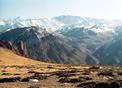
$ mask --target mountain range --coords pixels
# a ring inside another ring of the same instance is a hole
[[[0,46],[8,48],[15,52],[16,54],[20,55],[34,59],[46,62],[58,63],[67,64],[97,64],[108,65],[112,65],[116,64],[117,65],[121,65],[122,59],[121,61],[122,55],[121,56],[122,48],[121,43],[122,39],[122,30],[122,25],[121,27],[122,21],[118,20],[110,21],[102,19],[97,19],[88,17],[72,16],[68,15],[66,16],[60,16],[48,19],[47,18],[33,19],[27,19],[19,17],[15,18],[17,19],[0,20]]]

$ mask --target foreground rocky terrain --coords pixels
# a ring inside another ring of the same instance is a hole
[[[122,67],[103,66],[99,66],[95,65],[96,66],[84,65],[73,65],[53,64],[40,62],[36,61],[26,58],[19,56],[15,54],[11,51],[3,48],[0,48],[0,88],[121,88],[122,86]],[[36,79],[39,81],[33,85],[29,82],[30,79]]]

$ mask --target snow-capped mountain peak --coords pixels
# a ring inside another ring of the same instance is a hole
[[[59,29],[60,28],[64,26],[64,24],[54,19],[50,19],[46,18],[42,19],[44,18],[36,19],[29,19],[21,17],[17,17],[17,18],[9,20],[1,20],[0,23],[0,29],[3,29],[8,30],[18,28],[27,27],[34,26],[41,27],[45,27],[47,31],[51,32],[55,32],[54,31]]]
[[[4,20],[0,20],[0,33],[3,30],[8,30],[8,31],[12,29],[26,27],[35,26],[39,27],[43,27],[49,32],[55,32],[57,30],[64,29],[62,28],[68,27],[70,30],[70,26],[71,28],[72,26],[78,28],[76,27],[80,28],[84,27],[83,28],[91,30],[97,32],[103,32],[110,31],[114,32],[115,27],[121,24],[122,22],[122,21],[110,21],[102,19],[98,19],[87,17],[73,16],[67,15],[68,16],[64,15],[64,16],[60,16],[52,18],[48,19],[50,18],[45,18],[33,19],[29,19],[22,17],[18,17],[14,19]]]

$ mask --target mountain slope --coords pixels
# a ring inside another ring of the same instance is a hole
[[[103,26],[98,27],[100,26],[95,26],[88,28],[87,28],[80,26],[73,25],[71,26],[70,26],[63,28],[62,29],[57,31],[58,33],[64,36],[70,40],[72,40],[69,42],[73,44],[73,45],[81,47],[81,46],[86,48],[87,49],[92,53],[94,52],[100,47],[106,43],[112,41],[115,34],[115,33],[114,31],[110,31],[113,29],[111,27],[111,30],[110,30],[106,30],[110,28],[105,27],[101,28]]]
[[[100,64],[104,64],[109,65],[107,64],[111,65],[115,65],[114,64],[118,65],[122,65],[122,26],[120,26],[116,27],[116,30],[115,30],[117,34],[116,35],[115,37],[114,35],[114,40],[106,44],[105,44],[97,50],[94,54],[95,57],[99,59]]]
[[[111,65],[115,65],[113,64],[118,65],[122,65],[122,39],[118,39],[120,40],[114,41],[108,44],[103,46],[94,53],[94,56],[98,58],[100,63],[100,64]]]
[[[81,50],[77,48],[73,47],[67,43],[59,37],[55,35],[49,33],[44,29],[40,27],[26,27],[22,28],[19,28],[11,30],[0,35],[0,39],[1,41],[9,43],[9,46],[10,44],[12,50],[18,54],[27,57],[38,60],[48,62],[58,63],[71,64],[77,64],[86,63],[85,60],[85,59],[88,55]],[[93,59],[92,59],[94,63],[98,63]]]

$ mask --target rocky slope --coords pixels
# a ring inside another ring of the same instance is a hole
[[[116,28],[117,33],[118,31],[118,35],[116,35],[115,39],[113,41],[109,43],[104,45],[95,52],[94,55],[96,57],[99,59],[100,64],[112,65],[116,64],[114,65],[122,65],[122,32],[121,31],[122,27],[120,26]]]
[[[85,47],[87,50],[88,48],[88,51],[92,53],[96,51],[98,48],[107,43],[113,40],[113,39],[115,35],[114,29],[113,32],[112,30],[111,32],[112,28],[106,27],[101,28],[102,26],[101,27],[93,26],[89,28],[87,28],[80,26],[73,25],[71,26],[70,26],[63,28],[62,29],[57,31],[59,33],[69,39],[70,41],[69,43],[73,44],[74,46]],[[110,30],[107,30],[108,29]]]
[[[100,64],[112,65],[116,64],[114,65],[122,65],[122,45],[121,47],[122,43],[122,39],[121,39],[117,41],[107,45],[102,46],[102,47],[95,52],[94,57],[95,55],[98,59],[99,57]]]
[[[47,62],[59,63],[70,64],[77,64],[86,63],[85,60],[86,57],[89,56],[89,55],[76,47],[74,47],[71,45],[70,45],[59,37],[55,35],[48,33],[44,28],[38,27],[25,27],[23,28],[19,28],[11,30],[7,32],[1,34],[0,37],[1,43],[4,43],[10,46],[7,46],[12,49],[15,52],[20,55],[34,59]],[[91,59],[94,63],[98,63],[98,62],[95,58],[91,58]],[[1,44],[2,46],[5,44]]]

